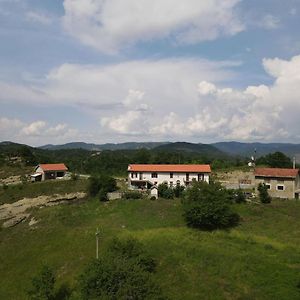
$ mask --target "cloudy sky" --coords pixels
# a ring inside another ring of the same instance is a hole
[[[300,143],[300,0],[183,0],[0,0],[0,141],[8,140],[35,145],[50,143],[56,144],[74,141],[82,141],[99,143],[133,141],[175,141],[208,142],[235,140],[239,141],[286,142]]]

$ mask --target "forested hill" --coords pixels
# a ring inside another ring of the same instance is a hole
[[[267,154],[272,153],[279,151],[291,157],[295,156],[300,160],[300,144],[278,143],[250,143],[228,142],[221,142],[212,144],[212,145],[224,152],[228,153],[232,155],[237,155],[247,157],[253,156],[256,149],[257,157],[263,156]]]
[[[220,150],[212,145],[206,144],[196,144],[184,142],[177,142],[173,143],[170,143],[159,146],[153,149],[159,151],[161,151],[180,152],[199,153],[209,156],[210,157],[223,157],[227,156],[225,152],[221,150]]]

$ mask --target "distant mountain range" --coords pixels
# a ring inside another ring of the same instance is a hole
[[[296,156],[299,161],[300,159],[300,144],[278,143],[251,143],[229,142],[221,142],[209,144],[178,142],[173,143],[169,142],[132,142],[115,144],[111,143],[103,144],[95,144],[80,142],[74,142],[61,145],[45,145],[38,148],[43,149],[51,150],[68,149],[83,149],[92,151],[111,150],[133,150],[145,148],[146,149],[150,149],[170,151],[181,151],[197,153],[208,153],[212,155],[218,156],[226,154],[234,156],[251,157],[256,153],[257,157],[278,151],[282,152],[291,157]]]
[[[221,142],[212,144],[212,145],[218,149],[226,153],[233,155],[237,155],[249,157],[254,155],[256,150],[256,156],[258,157],[263,156],[267,154],[272,153],[279,151],[291,157],[297,157],[298,162],[300,159],[300,144],[278,143],[250,143],[228,142]]]
[[[79,142],[70,143],[59,145],[46,145],[36,148],[42,150],[55,150],[82,149],[90,151],[117,150],[129,150],[146,149],[158,151],[181,152],[199,153],[206,155],[217,157],[231,156],[250,157],[256,153],[257,157],[263,156],[267,154],[279,151],[284,153],[290,157],[296,157],[298,162],[300,161],[300,144],[278,143],[251,143],[229,142],[222,142],[210,144],[179,142],[171,143],[173,142],[148,142],[144,143],[140,142],[132,142],[115,144],[111,143],[103,144],[98,144]],[[0,142],[0,151],[9,151],[24,145],[19,144],[7,141],[3,142]]]
[[[120,143],[114,144],[115,143],[98,144],[79,142],[71,142],[73,143],[68,143],[60,145],[54,145],[50,144],[39,147],[41,149],[53,150],[70,149],[81,149],[93,151],[108,150],[134,150],[143,148],[148,149],[152,149],[158,147],[158,146],[167,144],[167,142],[147,142],[143,143],[135,142]]]

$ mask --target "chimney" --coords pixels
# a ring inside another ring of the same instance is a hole
[[[296,169],[296,157],[293,157],[293,169]]]

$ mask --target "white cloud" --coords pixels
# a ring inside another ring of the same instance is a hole
[[[34,11],[28,11],[25,16],[26,20],[31,22],[43,24],[41,25],[50,25],[52,22],[52,18],[49,16],[43,13]]]
[[[280,18],[277,17],[270,14],[266,14],[259,23],[260,27],[270,30],[279,28],[281,24],[281,22]]]
[[[0,117],[0,141],[6,141],[6,140],[19,142],[23,143],[27,143],[31,145],[41,145],[49,142],[58,143],[66,142],[80,137],[78,130],[71,128],[66,124],[58,124],[51,126],[45,121],[40,120],[29,123],[15,118],[13,119],[2,117]]]
[[[101,136],[110,137],[112,141],[115,136],[145,137],[149,140],[157,139],[212,140],[234,139],[243,140],[283,140],[294,141],[299,138],[300,92],[300,55],[287,60],[275,59],[263,59],[263,65],[267,73],[274,78],[274,84],[267,85],[248,86],[243,89],[223,86],[225,81],[232,80],[237,75],[229,70],[237,64],[232,62],[214,62],[192,59],[174,59],[134,61],[103,66],[65,64],[51,71],[39,84],[32,81],[28,87],[21,87],[2,83],[5,94],[0,93],[0,101],[30,102],[42,105],[59,105],[80,107],[81,112],[93,115],[101,124]],[[45,133],[48,137],[63,136],[69,131],[69,136],[78,136],[82,133],[71,132],[67,125],[62,123],[51,127],[47,126],[36,129],[36,125],[26,124],[25,133]]]
[[[42,121],[37,121],[30,124],[22,129],[21,134],[23,134],[27,136],[40,136],[44,131],[45,126],[46,128],[46,122]]]
[[[63,19],[65,29],[72,35],[77,38],[84,44],[91,46],[101,51],[108,53],[115,53],[125,47],[135,44],[140,41],[145,41],[168,38],[179,44],[192,44],[207,40],[212,40],[222,36],[233,35],[245,29],[243,25],[236,14],[235,9],[240,0],[204,0],[206,1],[192,0],[178,1],[175,3],[171,0],[64,0],[65,15]]]

